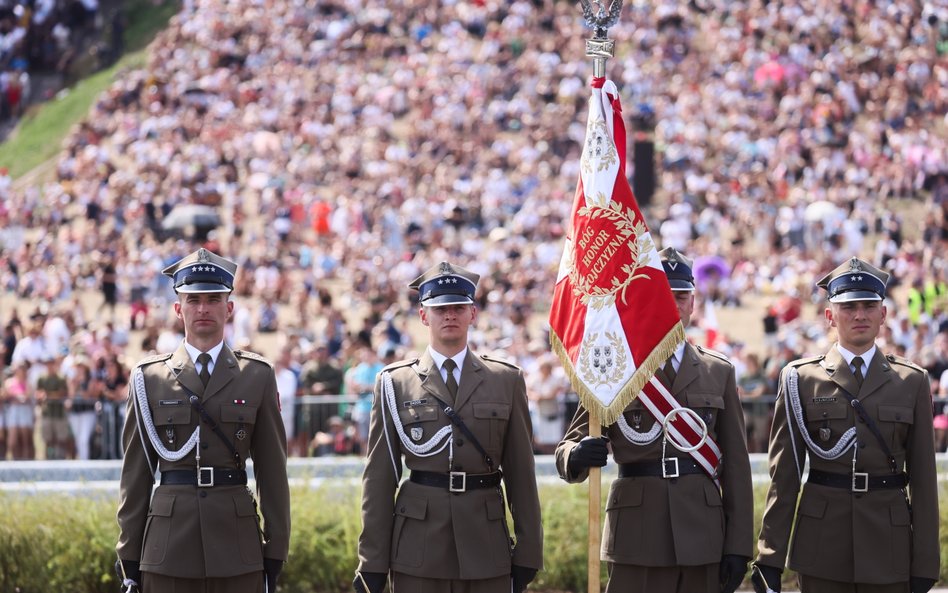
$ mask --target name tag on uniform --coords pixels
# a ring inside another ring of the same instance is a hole
[[[159,406],[173,406],[180,405],[183,403],[181,399],[177,400],[159,400]]]
[[[423,398],[425,399],[420,399],[403,402],[403,408],[410,408],[425,405],[428,403],[428,398]]]
[[[837,398],[833,396],[826,396],[822,397],[816,397],[812,399],[813,403],[831,403],[837,401]]]

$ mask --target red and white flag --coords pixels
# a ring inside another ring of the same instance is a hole
[[[594,78],[579,179],[564,250],[557,278],[550,315],[552,347],[560,358],[584,407],[589,410],[598,410],[601,422],[605,425],[613,424],[631,401],[635,399],[685,336],[676,306],[656,248],[626,177],[626,135],[617,89],[613,82],[602,78]]]

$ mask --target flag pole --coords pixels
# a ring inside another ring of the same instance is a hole
[[[580,0],[585,23],[594,30],[593,38],[586,40],[586,56],[593,59],[593,78],[604,78],[606,74],[606,60],[615,56],[615,41],[607,38],[607,29],[617,22],[622,6],[622,0],[612,0],[607,11],[605,0],[594,0],[599,9],[594,13],[589,0]],[[589,468],[588,483],[588,569],[587,581],[588,593],[600,593],[601,497],[601,469],[597,467]],[[601,437],[601,424],[599,411],[594,405],[587,409],[589,421],[588,427],[589,437]]]
[[[588,484],[588,563],[587,588],[588,593],[600,593],[601,589],[600,584],[601,509],[601,468],[597,467],[589,467]],[[589,437],[601,437],[601,426],[598,409],[591,406],[588,410],[589,428]]]

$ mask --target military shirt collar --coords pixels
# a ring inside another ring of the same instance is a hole
[[[223,340],[214,347],[207,351],[211,357],[210,366],[210,370],[213,370],[214,366],[223,347],[224,343]],[[184,345],[191,359],[192,363],[196,366],[198,356],[203,352],[192,345],[185,340]]]
[[[839,352],[852,371],[852,361],[857,355],[843,347],[838,342],[836,346]],[[863,360],[867,372],[869,363],[871,362],[877,350],[877,347],[874,343],[871,348],[860,356]]]
[[[441,370],[444,362],[448,357],[436,351],[429,345],[428,351],[435,364],[437,369]],[[463,370],[463,363],[469,349],[465,346],[463,350],[451,357],[454,361],[459,372]]]

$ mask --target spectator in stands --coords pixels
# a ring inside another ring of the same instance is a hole
[[[35,458],[35,450],[33,437],[35,426],[35,418],[34,413],[35,401],[34,392],[27,379],[28,363],[22,362],[12,366],[12,374],[3,381],[2,388],[2,398],[6,405],[5,416],[6,422],[8,451],[14,460],[31,460]]]
[[[288,346],[284,346],[275,362],[274,367],[278,393],[280,400],[280,410],[282,417],[290,456],[298,456],[304,453],[293,448],[296,444],[295,433],[296,395],[298,390],[300,367],[295,358],[295,350]]]
[[[36,395],[41,411],[41,434],[45,447],[45,458],[52,460],[73,458],[75,454],[73,439],[67,415],[66,403],[68,398],[68,385],[64,376],[60,373],[58,360],[51,356],[47,356],[44,361],[45,365],[45,372],[39,376],[36,386]]]
[[[344,373],[330,357],[328,344],[319,342],[312,350],[311,357],[302,367],[300,379],[300,395],[337,397],[342,394]],[[301,404],[296,407],[297,426],[295,430],[298,450],[305,450],[316,432],[327,429],[330,416],[338,415],[338,402],[322,404]]]
[[[65,405],[67,412],[68,422],[75,446],[75,458],[81,460],[87,460],[91,458],[90,453],[92,441],[96,426],[96,403],[99,396],[95,389],[97,384],[93,381],[89,360],[84,358],[76,360],[73,364],[71,377],[67,381],[68,387]]]

